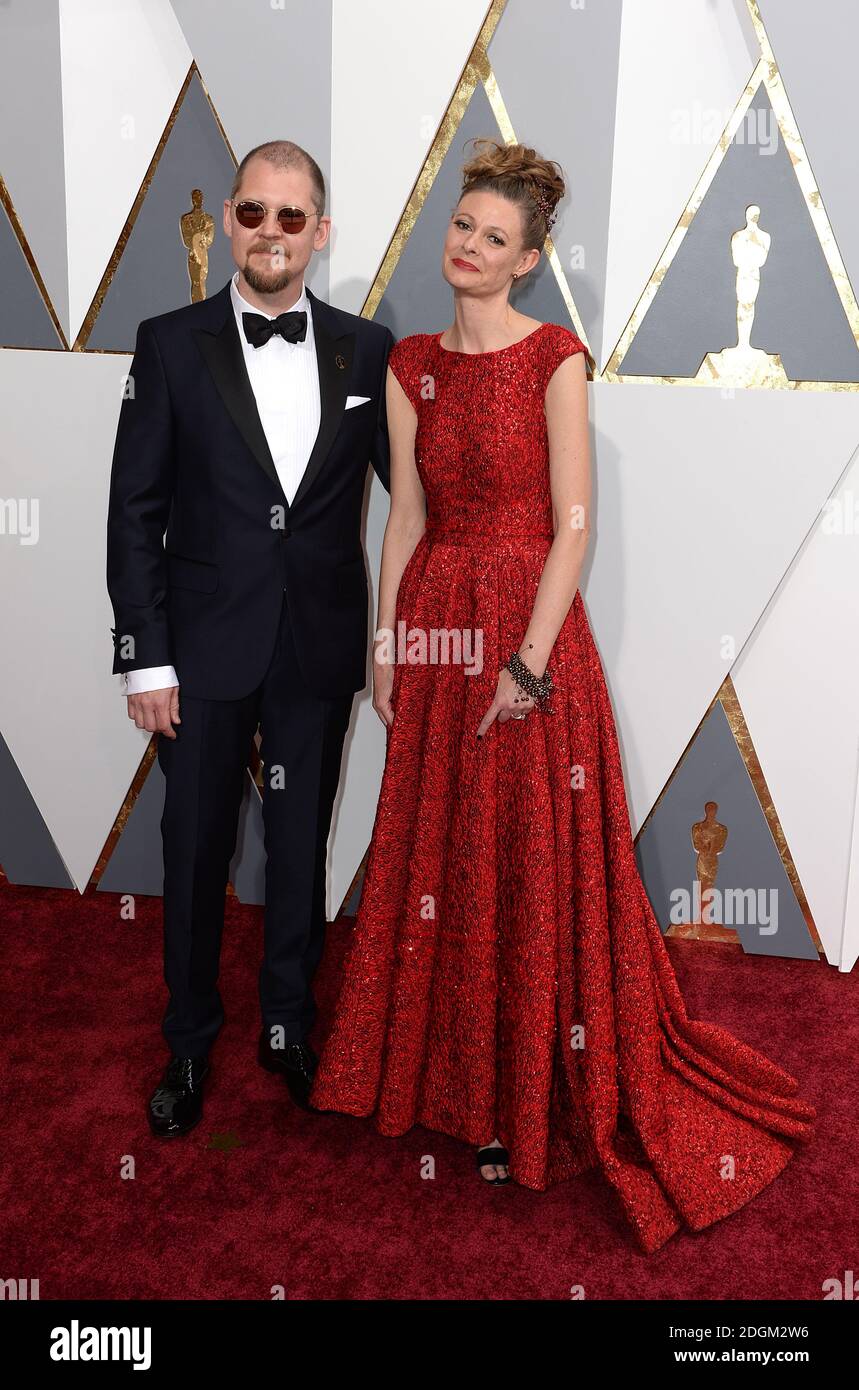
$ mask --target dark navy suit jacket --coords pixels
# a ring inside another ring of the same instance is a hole
[[[268,447],[244,361],[228,284],[211,298],[140,322],[128,390],[121,408],[112,465],[107,524],[107,584],[115,618],[113,672],[171,664],[177,669],[181,694],[214,699],[238,699],[259,686],[272,656],[285,591],[298,662],[307,686],[324,699],[345,695],[367,686],[368,588],[359,530],[368,462],[390,491],[390,466],[385,397],[386,362],[395,338],[387,327],[330,306],[309,291],[321,395],[321,424],[307,467],[291,506],[287,502]],[[348,395],[368,396],[367,402],[345,409]]]

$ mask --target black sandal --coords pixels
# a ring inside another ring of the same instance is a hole
[[[509,1167],[509,1153],[502,1145],[490,1145],[477,1150],[477,1164],[478,1170],[485,1166],[495,1165]],[[507,1175],[503,1177],[496,1176],[491,1178],[485,1177],[481,1174],[482,1181],[490,1185],[504,1185],[511,1181],[509,1170]]]

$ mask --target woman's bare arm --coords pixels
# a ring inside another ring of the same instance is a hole
[[[426,516],[425,496],[415,463],[416,412],[390,366],[387,371],[386,400],[391,462],[391,504],[383,540],[378,614],[373,646],[373,705],[381,720],[389,727],[393,725],[394,711],[391,699],[394,671],[389,652],[397,648],[386,637],[394,632],[398,591],[404,570],[425,530]]]
[[[425,529],[426,513],[425,494],[418,475],[415,459],[416,412],[395,375],[389,366],[386,384],[386,398],[391,460],[391,504],[383,541],[377,627],[393,630],[398,590],[403,571]]]
[[[587,384],[585,354],[579,353],[565,359],[554,372],[546,390],[545,407],[549,448],[554,540],[545,561],[529,624],[518,650],[523,661],[539,677],[545,672],[555,642],[576,594],[590,531],[591,488]]]

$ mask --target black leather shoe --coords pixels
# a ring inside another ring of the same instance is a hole
[[[148,1110],[150,1128],[156,1137],[173,1137],[185,1134],[199,1122],[202,1116],[203,1082],[210,1069],[207,1057],[181,1057],[173,1055],[165,1071],[160,1084],[149,1101]]]
[[[273,1049],[269,1035],[264,1030],[259,1039],[258,1059],[261,1066],[268,1071],[283,1076],[293,1100],[299,1107],[317,1114],[309,1099],[318,1060],[310,1045],[305,1041],[285,1044],[283,1048]]]

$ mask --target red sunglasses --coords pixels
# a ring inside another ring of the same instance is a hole
[[[258,229],[264,222],[268,209],[258,201],[246,199],[238,202],[230,200],[235,208],[235,215],[240,225],[249,229]],[[317,213],[307,213],[299,208],[286,206],[277,211],[277,220],[282,230],[288,234],[297,234],[303,230],[309,217],[321,215]]]

